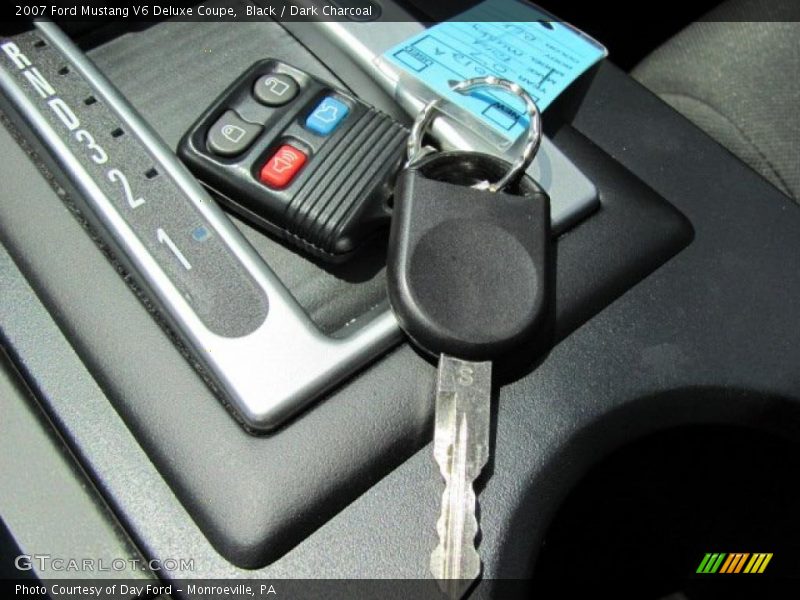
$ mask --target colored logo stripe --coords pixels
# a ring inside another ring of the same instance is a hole
[[[763,573],[771,559],[773,557],[773,553],[757,553],[753,554],[743,573]]]
[[[695,573],[710,574],[718,573],[723,574],[736,574],[741,573],[758,574],[763,573],[773,556],[773,553],[755,553],[751,555],[750,553],[706,553]]]
[[[725,553],[706,553],[704,558],[701,562],[696,572],[699,573],[716,573],[719,567],[726,555]]]
[[[719,572],[722,573],[739,573],[744,566],[745,560],[750,556],[749,553],[732,553],[728,555]]]

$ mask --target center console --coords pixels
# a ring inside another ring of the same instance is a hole
[[[24,302],[1,302],[0,327],[6,349],[94,483],[145,557],[193,556],[195,572],[161,571],[160,577],[425,577],[440,492],[430,449],[435,367],[404,341],[386,305],[384,272],[386,235],[379,230],[346,262],[328,262],[230,209],[232,191],[199,184],[174,154],[187,131],[201,141],[228,111],[245,109],[211,104],[250,70],[276,66],[302,83],[310,98],[337,97],[354,111],[377,109],[403,126],[418,107],[375,68],[375,57],[397,40],[419,31],[420,23],[193,23],[167,20],[81,53],[53,24],[42,24],[12,40],[49,81],[65,82],[58,69],[72,70],[71,107],[114,148],[124,165],[135,164],[137,180],[161,204],[140,219],[125,213],[140,196],[84,159],[64,164],[55,125],[25,86],[25,75],[3,64],[4,122],[0,176],[8,185],[0,210],[3,279]],[[770,277],[798,267],[796,255],[780,250],[800,242],[800,216],[779,193],[607,61],[543,114],[547,140],[531,173],[550,194],[554,210],[552,327],[522,368],[502,374],[493,417],[495,459],[480,495],[485,578],[528,576],[550,516],[569,488],[593,461],[626,438],[675,423],[752,417],[766,392],[793,396],[790,355],[770,346],[763,327],[778,332],[795,316],[797,284],[749,300],[749,309],[774,316],[758,325],[741,312],[742,276],[771,288]],[[433,129],[442,146],[480,149],[481,141],[443,119]],[[754,390],[733,399],[724,391],[698,403],[685,389]],[[188,252],[169,235],[177,228],[204,238]],[[24,322],[50,343],[59,357],[49,365]],[[256,141],[249,152],[264,163],[276,146]],[[779,430],[781,408],[762,418]],[[79,403],[66,391],[79,382],[84,392]],[[145,229],[157,232],[152,245],[140,244]],[[226,141],[215,140],[217,156],[226,154]],[[770,245],[754,235],[769,227]],[[86,176],[63,178],[64,166]],[[737,368],[755,360],[759,369]]]

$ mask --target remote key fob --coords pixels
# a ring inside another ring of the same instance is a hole
[[[350,257],[365,240],[388,226],[391,215],[389,204],[395,178],[402,164],[408,132],[402,125],[353,96],[281,61],[268,59],[257,63],[233,83],[205,112],[182,138],[177,153],[204,185],[218,194],[221,203],[247,221],[283,238],[315,256],[331,262],[340,262]]]

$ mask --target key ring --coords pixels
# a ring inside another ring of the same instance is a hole
[[[527,92],[517,83],[491,75],[464,80],[452,86],[453,91],[465,95],[478,87],[498,87],[522,99],[525,104],[529,122],[527,132],[527,140],[521,154],[515,161],[507,173],[498,181],[494,183],[488,183],[485,189],[492,192],[500,191],[520,176],[530,164],[538,151],[542,136],[541,115],[535,102]],[[422,149],[422,139],[426,131],[439,109],[443,98],[436,98],[424,106],[415,119],[407,143],[407,156],[406,167],[410,166],[435,150],[428,148]]]

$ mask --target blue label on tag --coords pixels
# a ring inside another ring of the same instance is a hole
[[[510,141],[515,140],[527,128],[524,106],[520,99],[497,89],[476,90],[467,96],[452,92],[450,84],[469,78],[494,75],[516,82],[531,94],[541,112],[578,77],[607,54],[604,47],[565,24],[550,20],[550,16],[530,6],[514,0],[487,0],[452,20],[438,24],[387,51],[384,56],[394,65],[413,76],[455,105],[477,116]]]

